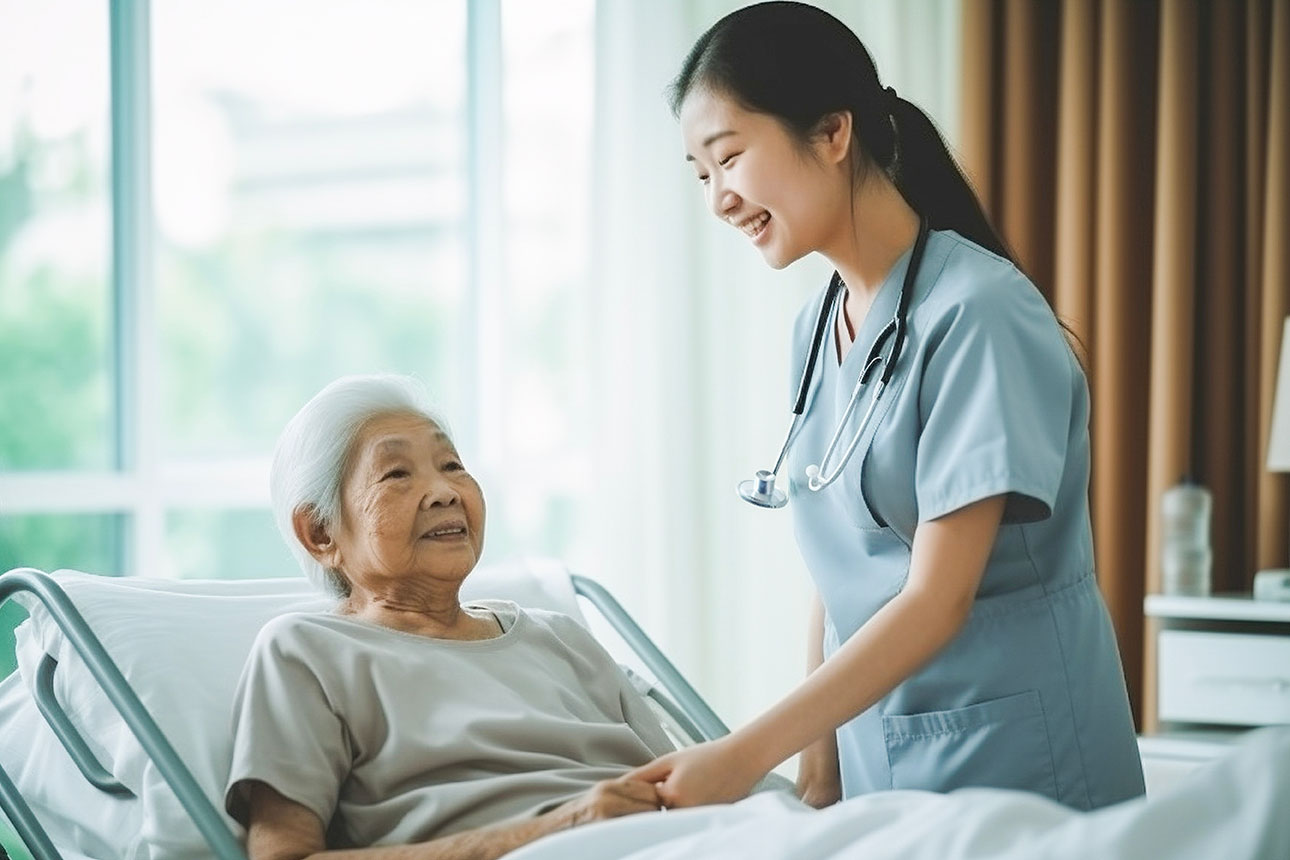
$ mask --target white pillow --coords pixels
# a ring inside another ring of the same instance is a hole
[[[141,808],[137,801],[118,798],[102,793],[83,778],[42,717],[16,671],[0,683],[0,763],[12,779],[39,822],[59,848],[74,847],[102,860],[135,860],[141,825]]]
[[[105,577],[62,570],[53,575],[69,595],[220,814],[231,755],[232,701],[242,667],[256,634],[267,620],[286,611],[321,611],[333,604],[302,579],[231,581],[171,581]],[[176,859],[209,857],[208,847],[171,790],[41,604],[19,597],[32,615],[16,632],[19,671],[30,690],[42,655],[49,653],[59,660],[54,692],[105,768],[139,797],[141,823],[120,846],[121,856]],[[584,623],[564,565],[548,560],[528,560],[476,569],[463,585],[462,600],[499,596],[526,607],[564,611]],[[240,828],[226,815],[224,820],[241,836]]]
[[[237,582],[183,582],[111,578],[62,570],[54,574],[197,781],[218,810],[231,754],[231,701],[241,669],[256,633],[270,618],[287,611],[325,610],[333,602],[318,595],[305,580]],[[29,690],[33,690],[36,668],[45,653],[59,660],[54,682],[55,695],[104,767],[138,797],[140,824],[119,848],[122,857],[209,857],[209,849],[162,777],[48,613],[31,596],[19,596],[32,616],[16,630],[18,668]]]

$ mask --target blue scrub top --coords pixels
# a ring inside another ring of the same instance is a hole
[[[821,459],[875,337],[893,315],[910,257],[908,251],[889,272],[840,367],[831,332],[817,359],[811,392],[788,459],[796,538],[826,610],[824,653],[829,656],[904,586],[916,527],[983,498],[1007,493],[1004,517],[965,627],[931,662],[837,732],[844,797],[882,789],[948,790],[973,785],[1036,791],[1075,808],[1096,808],[1144,793],[1143,777],[1124,679],[1110,618],[1096,583],[1088,501],[1089,463],[1089,395],[1084,375],[1044,297],[1012,264],[950,231],[930,233],[910,300],[906,343],[864,436],[839,480],[818,493],[806,488],[805,468]],[[792,368],[803,367],[824,291],[805,306],[795,327]],[[865,390],[838,447],[848,444],[871,395]]]

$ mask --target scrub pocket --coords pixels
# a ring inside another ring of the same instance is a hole
[[[1039,692],[1031,690],[961,708],[917,714],[883,716],[883,728],[894,789],[918,789],[944,791],[970,786],[1016,789],[1039,793],[1058,801],[1053,756]]]

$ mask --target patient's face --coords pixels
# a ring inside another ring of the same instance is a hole
[[[422,417],[402,414],[377,417],[365,424],[356,440],[342,485],[341,521],[331,534],[340,555],[339,566],[355,589],[378,589],[397,581],[398,587],[458,583],[474,568],[482,550],[486,509],[479,485],[466,469],[447,435]]]

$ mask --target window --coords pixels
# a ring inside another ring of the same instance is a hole
[[[20,565],[84,566],[105,572],[119,572],[122,511],[76,510],[76,501],[47,490],[40,476],[80,472],[100,473],[115,466],[117,451],[111,276],[108,26],[106,4],[65,0],[41,4],[0,0],[0,18],[11,32],[24,32],[26,39],[8,38],[0,57],[0,475],[18,475],[31,479],[18,486],[0,486],[0,570]],[[65,22],[74,16],[79,26],[70,29]]]
[[[488,554],[497,558],[518,550],[573,556],[587,469],[578,432],[585,387],[568,321],[586,276],[594,0],[539,5],[517,0],[242,0],[202,5],[154,0],[144,21],[132,4],[69,0],[38,4],[0,0],[9,35],[0,67],[0,412],[0,571],[19,565],[186,578],[262,577],[297,573],[268,512],[267,467],[274,439],[289,416],[326,382],[345,373],[387,371],[414,374],[426,382],[490,498]]]

